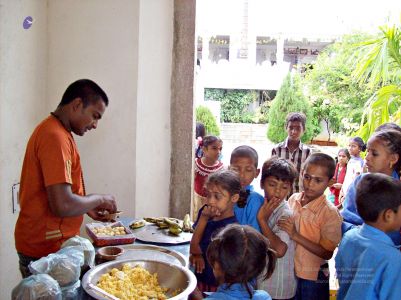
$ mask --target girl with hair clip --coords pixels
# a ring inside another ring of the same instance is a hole
[[[359,137],[353,137],[349,140],[348,151],[351,157],[347,164],[347,169],[343,183],[341,189],[339,197],[339,203],[342,203],[345,196],[348,190],[349,186],[355,178],[362,173],[363,169],[364,161],[362,157],[361,159],[360,153],[366,151],[366,145],[363,140]]]
[[[399,180],[400,179],[401,163],[401,132],[394,130],[376,131],[369,139],[367,145],[367,154],[365,158],[365,164],[369,173],[380,173],[385,174]],[[364,173],[355,178],[348,190],[343,205],[344,209],[341,213],[343,217],[342,232],[343,234],[350,229],[363,223],[362,219],[359,215],[356,205],[356,188],[360,180],[368,173]],[[396,231],[388,234],[396,246],[401,244],[400,232]]]
[[[228,170],[221,170],[210,175],[207,180],[206,184],[207,196],[207,203],[199,211],[197,219],[194,225],[194,231],[190,246],[190,262],[194,269],[198,282],[198,291],[203,292],[209,292],[216,291],[217,287],[217,282],[213,274],[211,266],[207,263],[206,256],[206,251],[213,236],[217,231],[231,223],[237,223],[234,213],[234,206],[241,198],[246,196],[246,192],[242,190],[239,176],[234,171]],[[192,299],[200,299],[196,297]]]
[[[346,148],[341,148],[343,149],[339,149],[337,157],[338,162],[337,162],[334,176],[333,178],[335,182],[329,189],[330,189],[330,194],[328,198],[336,207],[341,207],[341,203],[339,202],[339,198],[340,192],[344,182],[347,170],[347,165],[350,158],[350,154]]]
[[[223,164],[219,159],[222,150],[222,146],[223,142],[219,137],[209,135],[204,137],[200,143],[202,151],[202,157],[196,157],[195,160],[194,190],[194,196],[192,210],[193,220],[197,214],[199,210],[206,202],[206,190],[204,186],[205,182],[209,175],[222,169],[223,168]]]
[[[251,226],[233,224],[226,227],[213,239],[208,248],[207,253],[208,260],[213,269],[214,274],[219,284],[217,291],[211,294],[207,299],[213,300],[218,299],[232,300],[237,299],[270,300],[271,298],[267,292],[262,290],[255,290],[253,281],[264,272],[263,277],[265,279],[269,278],[273,272],[276,260],[275,256],[268,246],[268,240],[260,233]]]

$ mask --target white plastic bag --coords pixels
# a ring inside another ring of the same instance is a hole
[[[62,300],[62,293],[59,285],[57,281],[50,276],[46,274],[38,274],[36,275],[32,275],[28,277],[23,279],[12,291],[12,300]]]

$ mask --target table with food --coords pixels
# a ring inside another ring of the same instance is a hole
[[[16,288],[19,293],[29,293],[31,288],[39,291],[38,287],[41,283],[43,289],[54,293],[54,299],[122,299],[186,299],[196,286],[196,278],[188,268],[189,245],[192,235],[192,225],[188,214],[183,220],[167,217],[146,217],[142,219],[135,219],[124,217],[108,222],[100,222],[88,223],[85,227],[90,240],[77,236],[67,241],[59,251],[32,263],[30,267],[34,274],[30,280],[23,281]]]

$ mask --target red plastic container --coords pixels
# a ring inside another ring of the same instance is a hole
[[[131,231],[119,221],[112,223],[89,223],[85,225],[88,236],[92,239],[94,245],[99,247],[103,246],[114,245],[126,244],[130,244],[134,242],[135,238]],[[94,232],[94,228],[99,228],[102,227],[123,227],[126,234],[122,235],[108,236],[99,235]]]

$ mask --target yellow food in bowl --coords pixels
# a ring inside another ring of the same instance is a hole
[[[114,268],[109,272],[101,275],[97,284],[98,287],[115,296],[123,300],[144,300],[157,299],[162,300],[167,299],[166,293],[168,289],[160,286],[157,277],[157,273],[153,274],[150,273],[145,269],[139,266],[132,267],[128,264],[124,264],[121,270]]]
[[[93,233],[97,235],[98,236],[110,236],[125,235],[127,234],[124,227],[122,226],[114,226],[116,227],[110,226],[106,226],[102,227],[96,227],[92,229]]]

